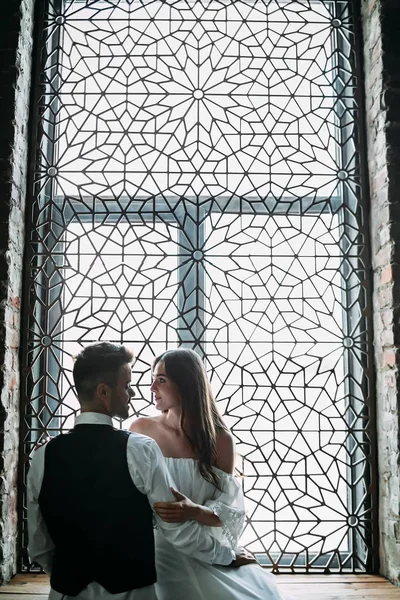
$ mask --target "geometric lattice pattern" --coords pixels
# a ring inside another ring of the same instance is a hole
[[[242,462],[249,518],[241,541],[274,571],[367,571],[375,568],[375,506],[372,464],[374,449],[369,375],[371,341],[367,335],[368,295],[366,280],[366,245],[358,147],[357,66],[351,1],[159,1],[74,1],[47,2],[41,40],[42,62],[36,103],[38,131],[27,280],[25,454],[27,461],[39,441],[71,426],[78,407],[71,382],[72,358],[85,344],[103,339],[131,345],[137,356],[133,381],[137,388],[131,414],[154,414],[149,388],[151,359],[163,350],[181,345],[196,349],[204,359],[222,414],[235,436]]]

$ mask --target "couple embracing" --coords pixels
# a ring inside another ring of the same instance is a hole
[[[166,352],[154,360],[151,387],[160,417],[140,418],[133,422],[130,432],[113,429],[112,417],[127,418],[129,403],[133,395],[130,385],[133,356],[126,347],[103,342],[86,347],[75,359],[73,377],[82,411],[69,434],[59,435],[35,452],[28,476],[28,526],[30,555],[50,576],[50,600],[67,600],[74,597],[80,600],[282,600],[273,577],[257,565],[254,558],[237,545],[245,517],[241,484],[234,476],[235,451],[232,437],[218,412],[202,362],[194,351],[181,349]]]

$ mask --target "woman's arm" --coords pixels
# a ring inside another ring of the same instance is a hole
[[[159,502],[154,504],[154,510],[163,521],[171,523],[181,523],[192,520],[199,522],[201,524],[212,527],[218,527],[222,526],[222,523],[217,515],[212,510],[207,507],[193,503],[191,500],[176,490],[171,487],[171,490],[177,500],[176,502]]]
[[[222,527],[222,522],[218,516],[218,515],[214,513],[211,509],[205,506],[197,505],[197,514],[196,521],[204,525],[212,527]]]
[[[216,467],[225,472],[229,474],[233,474],[234,472],[236,452],[235,449],[235,445],[233,436],[230,432],[225,430],[221,430],[217,436],[216,445],[216,452],[217,458],[216,463]]]

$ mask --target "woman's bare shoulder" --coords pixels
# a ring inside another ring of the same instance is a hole
[[[216,445],[216,451],[217,457],[216,466],[220,469],[230,474],[234,473],[235,459],[235,444],[233,435],[227,430],[220,430],[217,436]]]
[[[158,417],[139,417],[130,424],[129,431],[139,433],[153,437],[149,434],[154,431],[154,429],[158,427],[157,420],[158,422]]]

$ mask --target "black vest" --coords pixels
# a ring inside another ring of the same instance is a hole
[[[70,433],[53,438],[46,446],[44,475],[39,500],[40,508],[49,533],[55,545],[55,549],[50,583],[52,588],[62,594],[76,597],[90,582],[97,582],[112,594],[120,593],[150,585],[156,582],[152,512],[146,496],[136,488],[129,474],[126,453],[129,432],[114,430],[111,426],[82,424],[75,427]]]

